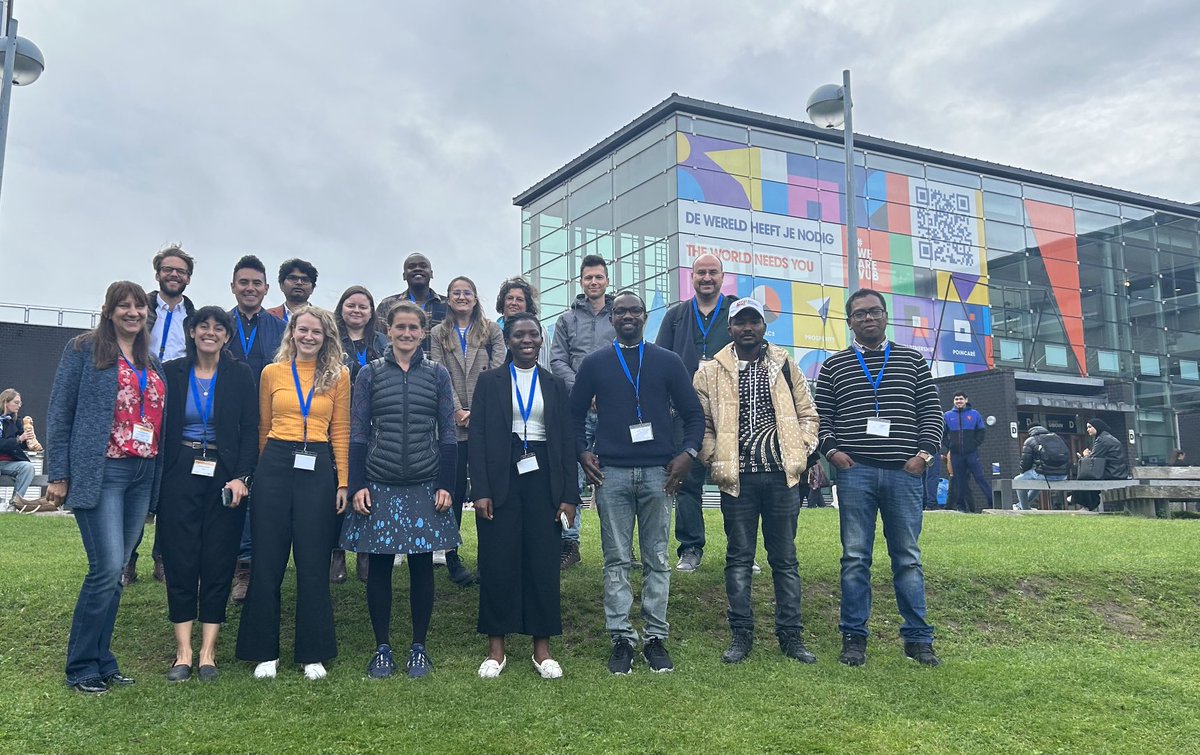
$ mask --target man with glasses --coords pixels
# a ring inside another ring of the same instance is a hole
[[[877,516],[881,519],[892,568],[896,601],[903,620],[900,630],[906,657],[926,666],[940,665],[933,649],[934,629],[926,620],[926,603],[919,539],[923,513],[923,474],[940,447],[944,422],[928,363],[919,351],[886,339],[887,309],[882,294],[869,288],[852,292],[846,303],[847,320],[855,337],[851,346],[830,356],[821,367],[814,396],[820,420],[819,450],[838,470],[837,486],[842,547],[840,629],[843,639],[839,662],[856,667],[866,664],[867,623],[871,608],[871,566]]]
[[[448,302],[429,287],[434,274],[430,260],[423,253],[415,252],[408,255],[403,262],[403,278],[409,286],[405,291],[385,297],[376,307],[376,327],[385,334],[387,330],[388,314],[395,305],[402,301],[409,301],[424,309],[427,318],[426,336],[422,343],[422,348],[427,355],[431,345],[429,334],[434,326],[446,319]]]
[[[310,262],[294,257],[282,263],[278,272],[278,283],[285,297],[284,304],[266,311],[286,324],[290,318],[291,313],[308,304],[317,282],[318,271]]]
[[[614,297],[611,318],[616,338],[584,358],[576,374],[570,401],[580,461],[588,481],[595,486],[604,561],[604,605],[606,625],[612,644],[608,667],[611,674],[630,674],[638,636],[628,616],[634,600],[629,579],[635,523],[639,534],[644,566],[642,588],[643,656],[654,673],[672,672],[674,665],[664,645],[668,635],[667,610],[671,569],[667,553],[670,535],[671,504],[698,453],[703,433],[703,413],[685,366],[675,353],[644,341],[643,333],[648,313],[639,294],[627,291]],[[594,450],[588,448],[583,430],[594,401],[597,419]],[[684,418],[685,432],[682,444],[673,441],[671,406]]]

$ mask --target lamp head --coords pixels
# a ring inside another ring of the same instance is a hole
[[[841,128],[845,121],[844,110],[845,106],[844,95],[844,87],[827,83],[817,88],[809,98],[806,107],[809,118],[816,126],[823,128]]]
[[[31,84],[39,78],[45,68],[44,57],[40,49],[32,42],[26,38],[18,36],[16,40],[16,51],[13,66],[13,84],[20,86]],[[3,64],[5,54],[4,50],[0,49],[0,65]]]

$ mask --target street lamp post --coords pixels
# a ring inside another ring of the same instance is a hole
[[[855,201],[856,195],[853,158],[854,140],[852,121],[851,73],[847,68],[843,73],[843,86],[828,84],[817,88],[809,98],[806,107],[810,120],[819,127],[832,128],[844,127],[844,140],[846,180],[846,250],[848,285],[851,292],[859,289],[858,251],[858,235],[855,214]]]
[[[0,186],[2,186],[4,162],[12,87],[31,84],[38,79],[45,67],[43,55],[38,47],[28,39],[17,36],[17,20],[12,17],[13,0],[4,0],[0,20],[3,24],[4,34],[0,48],[0,56],[3,60],[3,78],[0,82]]]

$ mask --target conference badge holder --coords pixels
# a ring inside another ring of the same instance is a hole
[[[132,429],[132,438],[135,442],[147,444],[152,444],[154,437],[154,430],[151,424],[144,420],[142,422],[134,423]]]
[[[649,442],[654,440],[653,429],[652,424],[648,422],[643,422],[630,425],[629,427],[631,439],[633,443]]]
[[[536,471],[539,469],[538,461],[534,453],[528,452],[520,457],[516,463],[518,474],[522,475]]]
[[[191,473],[194,475],[211,478],[215,476],[217,461],[201,457],[194,459],[193,465]]]
[[[878,417],[871,417],[867,419],[867,425],[866,434],[881,437],[890,437],[890,420]]]
[[[300,470],[309,471],[314,471],[317,457],[316,453],[305,450],[298,450],[294,452],[294,462],[293,467]]]

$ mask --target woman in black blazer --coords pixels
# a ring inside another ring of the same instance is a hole
[[[193,661],[192,626],[197,616],[203,628],[198,671],[201,681],[216,679],[215,646],[229,594],[245,516],[243,502],[257,461],[258,417],[257,391],[249,367],[224,351],[233,328],[229,315],[217,306],[199,308],[185,324],[187,357],[166,362],[167,410],[163,444],[164,468],[157,519],[167,586],[169,620],[174,624],[177,647],[176,659],[167,676],[173,682],[189,680]]]
[[[482,678],[496,678],[506,665],[505,634],[524,634],[533,636],[533,665],[543,679],[561,678],[563,669],[549,654],[549,637],[561,634],[560,577],[561,528],[573,524],[580,499],[577,481],[574,433],[568,407],[568,392],[565,382],[536,364],[542,345],[542,329],[535,315],[519,312],[505,319],[504,338],[513,362],[480,374],[471,405],[472,425],[468,449],[478,536],[480,584],[479,632],[489,636],[489,654],[478,670]]]

